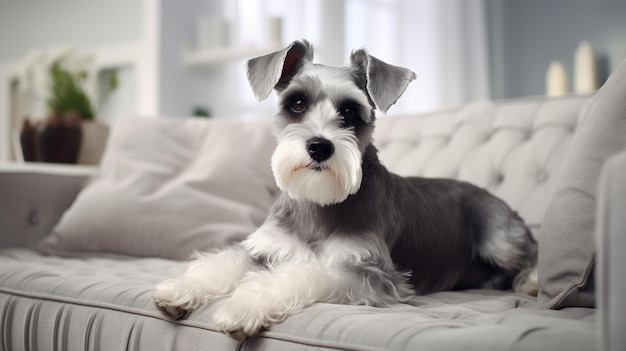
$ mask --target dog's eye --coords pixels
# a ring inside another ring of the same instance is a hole
[[[348,100],[341,103],[337,111],[339,115],[343,117],[343,121],[342,123],[344,127],[351,127],[355,126],[360,123],[361,119],[360,110],[359,105],[353,102]]]
[[[339,114],[343,117],[347,119],[352,120],[359,118],[359,114],[356,109],[355,109],[351,107],[343,107],[339,112]]]
[[[295,113],[301,113],[305,111],[306,107],[306,105],[304,101],[302,100],[296,100],[292,102],[290,106],[290,110]]]

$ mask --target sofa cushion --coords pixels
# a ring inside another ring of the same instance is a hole
[[[626,148],[626,60],[618,66],[601,89],[597,93],[574,137],[569,152],[564,161],[545,214],[539,238],[539,276],[540,288],[539,301],[547,307],[558,308],[573,306],[591,307],[595,305],[594,288],[594,264],[596,251],[594,235],[598,179],[602,165],[607,158]]]
[[[115,125],[102,162],[99,176],[81,192],[50,235],[39,242],[38,249],[44,252],[65,255],[101,255],[152,256],[186,260],[194,251],[218,248],[241,240],[263,222],[273,202],[277,191],[269,166],[270,159],[275,143],[271,135],[271,124],[268,119],[249,122],[224,119],[213,120],[169,118],[129,118]]]
[[[404,176],[442,177],[459,179],[481,186],[502,199],[520,215],[537,236],[548,203],[550,190],[554,185],[557,173],[567,152],[577,125],[591,102],[590,95],[573,95],[557,98],[526,98],[498,101],[477,101],[458,110],[444,111],[419,116],[383,117],[377,121],[375,141],[380,151],[380,159],[391,171]]]
[[[151,290],[158,281],[183,273],[188,264],[157,258],[135,258],[124,261],[105,257],[67,258],[38,255],[29,250],[0,250],[0,305],[3,315],[0,331],[2,350],[47,349],[69,350],[256,350],[469,350],[553,350],[582,351],[593,350],[596,344],[596,315],[594,309],[570,308],[556,311],[537,307],[533,297],[496,290],[476,290],[435,293],[412,298],[408,303],[382,307],[339,305],[317,303],[254,337],[240,342],[218,332],[211,318],[221,301],[200,308],[183,321],[169,321],[157,310],[151,298]]]

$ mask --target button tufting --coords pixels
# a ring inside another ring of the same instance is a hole
[[[575,133],[576,129],[576,124],[573,124],[568,126],[567,125],[566,130],[571,134]]]
[[[28,215],[27,220],[28,224],[32,225],[33,226],[37,226],[39,223],[39,217],[37,209],[32,209]]]
[[[538,183],[542,183],[546,181],[547,180],[549,175],[548,174],[544,169],[540,169],[537,173],[536,176],[536,180]]]
[[[504,175],[501,173],[497,173],[494,178],[494,182],[495,184],[499,184],[503,183],[504,179]]]

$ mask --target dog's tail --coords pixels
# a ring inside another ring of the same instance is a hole
[[[515,278],[513,282],[513,285],[515,292],[527,294],[533,296],[537,296],[539,291],[538,274],[537,264],[521,271]]]

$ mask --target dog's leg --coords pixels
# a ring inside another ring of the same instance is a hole
[[[267,328],[272,323],[280,322],[288,316],[317,301],[326,301],[334,290],[336,280],[319,265],[311,248],[270,218],[241,244],[249,254],[257,260],[265,263],[267,270],[247,273],[229,299],[225,300],[215,313],[213,318],[219,330],[237,339],[253,336],[262,328]]]
[[[172,319],[186,318],[191,311],[218,298],[226,295],[233,291],[247,271],[251,269],[253,265],[251,260],[245,250],[238,245],[221,251],[198,254],[185,273],[181,276],[163,281],[154,288],[153,298],[158,308],[168,317]]]
[[[260,330],[283,320],[289,316],[316,302],[326,302],[348,304],[387,305],[406,300],[414,293],[407,281],[407,275],[396,271],[392,263],[387,249],[378,242],[376,236],[365,238],[326,239],[312,260],[292,260],[268,271],[249,273],[228,300],[224,301],[213,316],[218,329],[237,339],[241,339],[255,335]]]
[[[482,237],[477,247],[478,256],[484,261],[499,268],[500,272],[492,275],[490,279],[484,282],[482,287],[501,289],[510,287],[512,282],[516,292],[532,295],[536,295],[539,289],[536,269],[537,255],[537,244],[530,231],[525,225],[522,219],[507,206],[502,200],[492,197],[481,198],[476,197],[471,200],[476,201],[475,208],[475,218],[481,218]]]
[[[516,292],[533,296],[537,296],[539,292],[538,271],[537,265],[527,268],[518,274],[515,278],[513,284],[514,289]]]
[[[332,302],[344,304],[353,304],[379,306],[389,305],[408,300],[415,295],[413,288],[409,282],[410,274],[406,272],[401,272],[396,269],[392,261],[388,247],[380,235],[371,234],[346,237],[340,236],[328,239],[324,242],[321,257],[325,266],[337,277],[338,287]]]
[[[286,264],[272,270],[250,273],[246,275],[241,284],[233,293],[231,297],[223,302],[213,316],[214,321],[218,329],[236,339],[242,339],[253,336],[263,328],[267,328],[273,323],[280,322],[289,316],[316,302],[329,300],[338,284],[336,278],[326,272],[318,264],[302,262]]]

